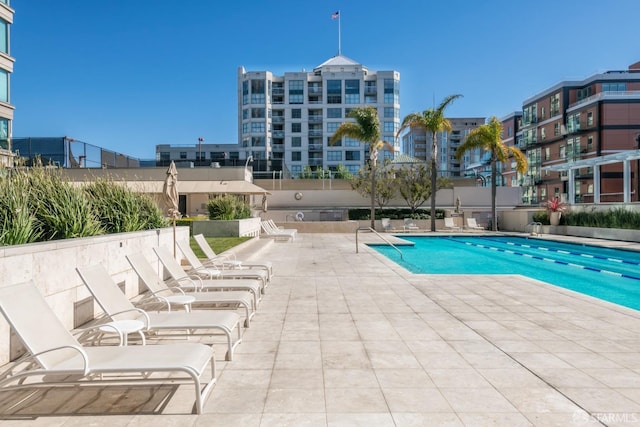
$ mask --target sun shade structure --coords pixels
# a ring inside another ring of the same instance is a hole
[[[546,166],[541,169],[546,170],[560,172],[567,171],[569,180],[568,185],[568,204],[575,204],[575,170],[588,167],[593,167],[594,203],[600,203],[600,166],[608,164],[619,163],[623,163],[623,198],[624,203],[630,203],[631,197],[631,172],[630,161],[640,159],[640,149],[636,150],[629,150],[607,155],[571,162],[550,166]]]
[[[129,384],[154,384],[171,382],[192,383],[195,389],[195,412],[202,413],[204,402],[216,379],[214,353],[211,347],[196,343],[188,343],[140,346],[107,346],[83,347],[61,323],[38,290],[33,281],[0,287],[0,310],[30,353],[13,367],[3,373],[0,382],[0,390],[38,387],[75,386],[82,384],[114,385]],[[210,365],[211,379],[203,386],[201,378]],[[16,366],[25,366],[24,370],[16,370]],[[171,374],[170,380],[165,377],[167,373]]]

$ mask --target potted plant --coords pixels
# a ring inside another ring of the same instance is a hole
[[[551,225],[554,226],[560,225],[559,224],[562,212],[566,209],[566,204],[561,201],[558,197],[554,197],[554,198],[547,201],[545,205],[549,215],[549,220]]]

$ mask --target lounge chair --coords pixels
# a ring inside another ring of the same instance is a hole
[[[421,230],[419,228],[414,222],[412,218],[404,218],[404,224],[403,226],[405,231],[417,231]]]
[[[204,254],[207,259],[203,263],[205,266],[215,260],[216,266],[222,258],[223,263],[233,268],[239,266],[251,268],[261,268],[266,269],[269,274],[269,280],[273,274],[273,267],[271,261],[261,260],[238,260],[233,252],[229,251],[225,254],[217,255],[208,243],[204,235],[202,234],[194,235],[194,239]]]
[[[226,307],[230,306],[235,307],[243,307],[245,311],[245,327],[249,327],[251,318],[256,314],[255,300],[249,291],[190,292],[186,292],[178,286],[169,286],[160,278],[155,270],[142,253],[138,253],[125,256],[141,280],[150,291],[150,295],[148,299],[158,301],[167,306],[170,311],[172,305],[176,305],[184,307],[188,312],[193,305],[197,308],[211,308]]]
[[[460,231],[461,229],[459,226],[455,225],[453,218],[454,217],[445,217],[444,220],[445,229],[450,230]]]
[[[118,320],[122,319],[143,321],[146,331],[154,333],[153,337],[161,338],[181,336],[209,336],[214,335],[211,330],[220,331],[226,336],[227,346],[226,360],[232,360],[235,347],[242,342],[241,335],[240,318],[238,314],[229,310],[220,311],[162,312],[148,312],[134,306],[119,288],[102,265],[89,266],[75,268],[106,315],[112,320]],[[237,329],[238,337],[234,342],[232,335],[234,329]]]
[[[205,267],[191,248],[188,242],[177,241],[177,245],[180,250],[191,267],[187,274],[196,274],[208,279],[257,279],[262,281],[262,289],[266,288],[269,279],[269,275],[267,271],[263,269],[250,269],[242,268],[226,269],[221,259],[217,265],[213,262],[210,267]],[[162,257],[171,256],[170,252],[165,248],[159,247],[154,249],[159,257],[161,255],[157,252],[164,252]]]
[[[186,272],[169,251],[164,248],[153,248],[156,254],[171,278],[172,282],[185,289],[191,290],[204,291],[241,290],[245,290],[252,293],[256,307],[262,296],[262,281],[257,279],[223,279],[203,280],[199,275],[191,276]]]
[[[280,240],[285,239],[283,240],[294,241],[296,233],[292,233],[291,230],[275,229],[269,223],[265,221],[261,221],[261,227],[264,233],[267,237],[271,237],[276,240]]]
[[[467,228],[474,230],[484,230],[484,227],[478,225],[475,218],[467,218],[466,221],[467,224]]]
[[[0,287],[0,310],[24,345],[29,353],[1,375],[0,388],[5,390],[37,387],[68,386],[83,384],[111,385],[116,384],[192,383],[195,388],[195,413],[202,413],[205,400],[216,379],[214,353],[211,347],[196,343],[187,343],[141,346],[107,346],[83,347],[58,319],[34,284],[30,281],[14,285]],[[207,384],[200,382],[209,365],[211,370],[211,378]],[[171,374],[170,378],[166,377],[167,372]]]
[[[393,232],[397,230],[393,227],[393,226],[390,218],[381,218],[381,223],[383,231],[388,232]]]
[[[292,234],[294,238],[297,236],[297,229],[287,229],[283,227],[279,227],[274,221],[273,219],[268,219],[270,220],[266,220],[266,221],[272,229],[276,230],[277,231],[284,232]]]

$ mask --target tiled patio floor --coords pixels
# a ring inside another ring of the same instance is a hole
[[[640,313],[519,276],[489,276],[413,275],[362,245],[356,255],[353,234],[304,234],[292,243],[274,243],[258,256],[274,261],[275,277],[232,362],[223,362],[223,346],[217,347],[219,379],[205,406],[205,415],[188,415],[194,397],[189,389],[157,390],[170,396],[157,415],[142,415],[152,393],[146,388],[112,392],[107,388],[91,402],[91,412],[74,406],[54,392],[22,411],[30,420],[2,420],[1,425],[84,426],[368,426],[563,426],[598,425],[640,425]],[[132,407],[126,415],[78,415],[84,413],[117,413],[121,407]],[[47,411],[51,416],[32,416]]]

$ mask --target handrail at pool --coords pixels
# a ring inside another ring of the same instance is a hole
[[[374,229],[370,227],[358,227],[356,230],[356,253],[358,253],[358,235],[359,231],[366,231],[373,232],[385,242],[392,247],[400,254],[400,258],[403,259],[403,255],[401,251],[396,246],[383,236]]]

